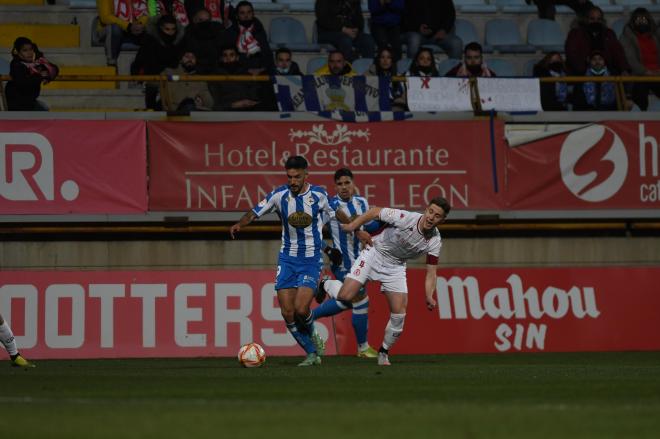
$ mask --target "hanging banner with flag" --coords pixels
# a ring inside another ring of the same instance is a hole
[[[391,111],[390,94],[390,79],[383,77],[347,76],[320,76],[307,75],[303,76],[273,76],[273,82],[279,110],[289,112],[299,111],[314,112],[360,112]]]
[[[408,83],[407,92],[407,101],[410,111],[472,111],[471,95],[469,79],[465,78],[448,78],[426,77],[410,77],[406,79]]]
[[[540,83],[538,78],[485,78],[479,77],[477,80],[477,86],[482,110],[487,111],[492,110],[510,112],[537,112],[542,111],[540,96]]]

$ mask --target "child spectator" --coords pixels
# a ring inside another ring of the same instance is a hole
[[[617,110],[616,85],[612,82],[587,82],[576,86],[574,90],[574,102],[573,109],[577,111],[613,111]],[[599,51],[593,51],[588,59],[588,68],[584,75],[590,77],[606,77],[611,75],[606,63],[603,53]]]
[[[568,100],[568,86],[566,82],[543,82],[540,84],[542,109],[545,111],[566,111]],[[565,64],[561,54],[558,51],[549,53],[540,61],[534,66],[533,77],[552,77],[557,78],[566,76],[565,69]]]
[[[37,100],[41,90],[41,84],[45,84],[55,79],[59,72],[58,67],[47,60],[32,41],[25,37],[20,37],[15,40],[12,50],[12,60],[10,64],[10,78],[5,87],[5,92],[8,110],[13,111],[48,111],[48,107],[44,103]]]

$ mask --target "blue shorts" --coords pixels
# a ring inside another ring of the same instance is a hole
[[[289,288],[307,287],[314,290],[317,288],[321,270],[319,263],[319,259],[314,257],[306,258],[294,258],[280,253],[278,260],[277,272],[275,286],[275,290],[279,290]]]

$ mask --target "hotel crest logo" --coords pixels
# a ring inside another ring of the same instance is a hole
[[[289,136],[291,141],[298,139],[303,139],[307,138],[307,143],[312,144],[317,143],[321,145],[333,146],[341,144],[351,144],[354,138],[363,138],[369,142],[370,133],[370,129],[363,129],[349,130],[347,124],[337,124],[332,132],[329,135],[323,124],[312,124],[312,131],[307,131],[294,129],[290,129]]]

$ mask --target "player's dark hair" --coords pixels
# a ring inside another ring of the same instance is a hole
[[[353,174],[351,170],[345,167],[344,167],[337,170],[334,175],[334,181],[336,182],[342,177],[349,177],[352,181],[353,179]]]
[[[308,163],[304,157],[300,156],[292,156],[287,159],[287,160],[285,164],[285,169],[307,169],[308,165]]]
[[[448,201],[443,197],[436,197],[431,200],[430,199],[429,205],[434,204],[442,208],[446,216],[448,215],[451,209],[451,207]]]

